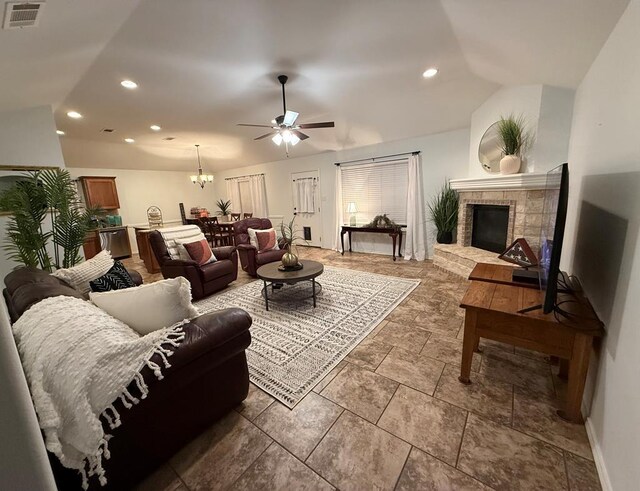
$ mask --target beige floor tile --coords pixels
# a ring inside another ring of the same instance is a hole
[[[309,468],[276,443],[273,443],[251,466],[230,489],[236,491],[257,490],[282,491],[295,489],[301,491],[327,491],[336,489],[328,483]]]
[[[479,344],[481,351],[484,352],[487,348],[494,349],[499,349],[506,352],[510,353],[514,353],[515,349],[513,345],[492,340],[491,339],[481,338]],[[462,339],[464,330],[460,335]]]
[[[412,353],[400,348],[394,347],[389,353],[377,369],[376,373],[426,393],[432,395],[435,389],[444,367],[444,363],[437,360]]]
[[[320,394],[325,397],[360,416],[374,423],[378,420],[398,386],[398,383],[382,376],[356,366],[348,364],[329,384]]]
[[[512,429],[470,413],[466,426],[459,457],[457,468],[495,489],[514,490],[567,490],[567,482],[563,457],[560,451],[548,444]]]
[[[514,411],[513,428],[523,432],[588,459],[593,459],[591,450],[584,425],[569,422],[557,416],[557,410],[562,408],[562,404],[558,401],[531,397],[522,390],[516,386],[514,397]]]
[[[312,389],[314,392],[319,393],[334,379],[347,364],[346,360],[342,360]]]
[[[380,330],[384,328],[388,322],[389,321],[383,320],[367,335],[366,339],[371,339],[375,337]]]
[[[388,322],[378,333],[374,338],[376,341],[402,348],[412,352],[419,353],[426,342],[430,334],[429,332],[418,328],[411,324],[402,324],[394,322]]]
[[[551,373],[551,369],[552,367],[549,362],[541,358],[536,358],[528,356],[523,356],[518,354],[505,352],[505,350],[498,349],[491,347],[487,347],[482,353],[485,363],[488,365],[494,362],[503,364],[507,364],[512,367],[525,369],[538,374],[547,375]]]
[[[170,459],[170,463],[190,490],[215,490],[227,488],[249,467],[272,442],[270,438],[245,418],[236,412],[231,412],[186,446]]]
[[[166,463],[159,468],[133,489],[136,491],[178,491],[182,485],[182,482],[174,470]]]
[[[235,409],[249,420],[253,420],[276,400],[275,399],[259,388],[252,383],[249,383],[249,392],[247,398]]]
[[[513,390],[513,385],[494,379],[488,378],[480,374],[472,374],[471,379],[472,383],[468,385],[462,384],[458,379],[460,372],[459,367],[447,365],[441,377],[434,395],[435,397],[503,424],[510,425],[512,420]]]
[[[457,339],[438,335],[435,332],[427,341],[421,352],[421,354],[438,360],[451,365],[460,366],[462,355],[462,341]],[[472,363],[472,371],[478,372],[481,364],[481,355],[478,353],[474,353]]]
[[[372,339],[365,339],[353,350],[349,354],[346,358],[347,361],[366,369],[375,370],[380,364],[392,348],[392,346]]]
[[[491,490],[486,486],[460,471],[427,454],[413,447],[397,485],[396,491],[438,491],[447,490],[474,491]]]
[[[255,424],[299,459],[304,461],[342,412],[342,408],[321,396],[311,392],[292,410],[279,403],[273,404],[255,420]]]
[[[393,310],[386,318],[386,320],[399,323],[400,324],[406,324],[410,325],[414,324],[414,321],[420,312],[418,309],[414,309],[410,307],[400,305]]]
[[[426,315],[416,317],[415,325],[420,328],[431,332],[438,333],[443,336],[448,336],[454,338],[456,337],[464,320],[458,317],[445,314],[439,315],[424,314]]]
[[[357,416],[345,411],[305,463],[332,484],[342,490],[393,490],[410,450],[410,445]]]
[[[555,391],[551,375],[550,367],[546,367],[549,371],[545,374],[539,372],[522,366],[522,361],[523,357],[500,350],[487,349],[483,353],[483,357],[480,372],[489,377],[493,378],[525,388],[532,393],[551,398],[555,396]]]
[[[401,385],[378,422],[378,426],[451,465],[455,465],[467,415],[466,411],[407,387]]]
[[[565,451],[564,453],[570,490],[573,491],[599,491],[602,489],[596,467],[594,462],[587,460]]]

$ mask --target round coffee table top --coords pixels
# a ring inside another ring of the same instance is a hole
[[[274,262],[263,265],[257,271],[258,278],[268,281],[287,283],[295,283],[301,281],[313,279],[323,273],[324,265],[316,261],[308,260],[300,260],[299,262],[303,265],[302,269],[294,271],[281,271],[277,269],[281,266],[281,262]]]

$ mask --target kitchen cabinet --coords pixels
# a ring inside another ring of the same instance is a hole
[[[116,186],[115,177],[89,176],[81,176],[80,178],[83,188],[87,206],[94,207],[98,206],[106,210],[114,210],[120,208],[119,200]]]
[[[150,244],[149,236],[152,229],[137,227],[135,227],[135,233],[139,256],[143,261],[148,272],[151,273],[160,273],[160,267]]]
[[[98,234],[96,230],[91,230],[87,235],[83,244],[83,250],[85,259],[90,259],[95,256],[101,251],[101,247],[99,238]]]

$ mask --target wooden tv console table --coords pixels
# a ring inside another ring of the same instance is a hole
[[[541,352],[568,361],[568,386],[566,408],[557,412],[561,417],[573,422],[581,422],[581,404],[594,338],[604,336],[604,328],[586,297],[580,294],[558,294],[558,301],[573,300],[567,306],[576,319],[571,320],[551,314],[543,314],[541,310],[520,314],[519,310],[543,303],[543,291],[509,281],[513,268],[509,266],[482,264],[477,264],[470,276],[471,282],[460,306],[465,309],[464,338],[460,382],[470,384],[471,367],[473,352],[477,350],[480,338],[486,338]]]
[[[342,249],[341,253],[343,256],[345,251],[344,246],[344,236],[347,232],[349,241],[349,252],[352,252],[352,232],[380,233],[387,234],[392,238],[392,251],[393,261],[396,261],[396,242],[398,245],[397,249],[398,253],[397,256],[400,257],[400,252],[402,244],[402,228],[407,226],[405,225],[400,225],[396,227],[381,228],[361,226],[352,226],[342,225],[340,236]]]

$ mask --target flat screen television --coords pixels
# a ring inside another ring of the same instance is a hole
[[[545,293],[542,307],[544,313],[549,313],[554,310],[556,303],[558,279],[560,272],[560,261],[567,213],[569,184],[568,164],[565,163],[547,172],[543,203],[543,213],[540,239],[539,268],[540,289]]]

